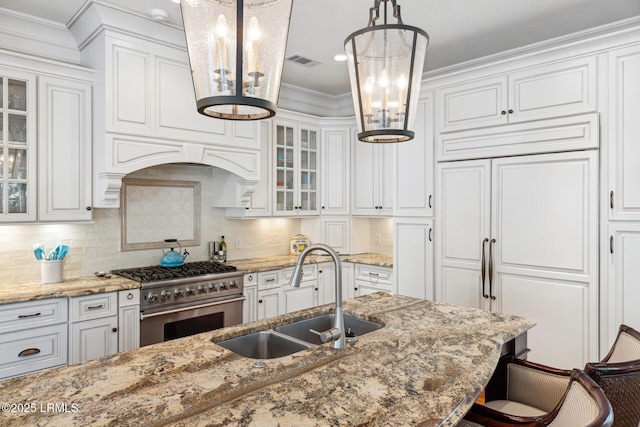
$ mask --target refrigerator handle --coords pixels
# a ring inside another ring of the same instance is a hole
[[[489,296],[486,292],[485,287],[485,278],[486,264],[485,249],[486,243],[490,241],[488,240],[490,239],[486,238],[482,241],[482,250],[481,271],[482,293],[483,298],[489,298]]]
[[[493,245],[496,241],[496,239],[492,239],[490,242],[489,247],[489,266],[488,270],[489,280],[489,292],[491,300],[495,300],[496,298],[493,294],[493,289],[492,285],[493,277],[493,258],[492,251]]]

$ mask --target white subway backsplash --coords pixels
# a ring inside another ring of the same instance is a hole
[[[120,209],[93,209],[93,222],[87,223],[44,224],[14,224],[0,225],[0,285],[36,282],[40,281],[40,266],[33,253],[33,244],[42,243],[48,250],[52,250],[58,240],[71,247],[65,263],[64,278],[90,275],[94,272],[159,264],[162,253],[160,249],[120,251]],[[210,167],[183,165],[171,165],[146,169],[127,176],[136,178],[202,181],[201,220],[201,245],[187,248],[190,254],[186,261],[199,261],[208,259],[208,241],[219,241],[223,234],[227,243],[229,261],[247,258],[288,255],[290,239],[301,231],[300,219],[294,218],[272,218],[239,220],[226,218],[224,209],[212,208],[211,196],[213,183]],[[372,219],[370,227],[370,251],[392,255],[392,219]]]

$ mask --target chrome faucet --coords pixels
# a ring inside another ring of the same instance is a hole
[[[302,277],[304,260],[308,254],[314,251],[320,250],[325,252],[332,256],[335,266],[335,288],[336,303],[333,327],[326,331],[320,332],[311,329],[311,332],[318,334],[322,342],[326,342],[333,341],[333,348],[338,349],[342,349],[346,347],[344,320],[342,308],[342,275],[341,262],[337,253],[334,249],[327,245],[323,244],[315,244],[307,247],[301,252],[290,281],[289,285],[293,287],[299,287]]]

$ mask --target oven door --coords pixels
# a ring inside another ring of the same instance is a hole
[[[147,311],[141,312],[140,335],[140,347],[213,330],[242,323],[242,306],[245,296],[234,298],[211,302],[200,302],[196,305],[173,308],[169,308],[162,311],[152,312]]]

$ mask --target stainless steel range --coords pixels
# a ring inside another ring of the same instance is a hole
[[[111,273],[141,282],[141,304],[140,345],[143,346],[178,338],[242,323],[243,283],[244,271],[239,271],[233,266],[216,262],[203,261],[186,263],[181,266],[172,268],[157,266],[117,270]]]

